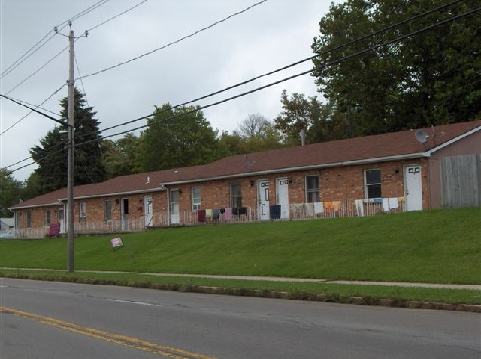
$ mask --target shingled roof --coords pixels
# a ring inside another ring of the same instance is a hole
[[[231,156],[203,165],[151,172],[118,177],[100,183],[75,186],[74,191],[75,199],[135,193],[144,193],[163,190],[162,185],[199,182],[213,179],[243,177],[269,173],[279,173],[297,170],[384,161],[399,159],[429,157],[432,153],[464,137],[481,130],[481,120],[437,126],[424,129],[429,136],[427,142],[423,144],[416,140],[414,130],[340,140],[295,147]],[[43,195],[18,204],[12,207],[14,209],[57,204],[61,201],[66,201],[67,195],[67,187]]]

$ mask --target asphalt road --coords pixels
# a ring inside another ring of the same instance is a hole
[[[7,279],[0,278],[0,359],[57,358],[83,359],[88,358],[175,358],[179,359],[248,358],[303,358],[437,358],[481,358],[481,315],[476,313],[405,309],[311,302],[182,293],[109,286],[100,286]]]

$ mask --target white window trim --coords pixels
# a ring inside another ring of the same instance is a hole
[[[192,211],[196,211],[200,209],[201,209],[202,199],[201,187],[200,186],[196,186],[191,188],[192,207]],[[195,197],[194,194],[194,190],[197,189],[198,189],[199,193],[199,197]]]

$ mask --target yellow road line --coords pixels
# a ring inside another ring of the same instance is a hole
[[[0,306],[0,313],[6,314],[10,314],[15,316],[32,320],[54,327],[66,330],[80,334],[107,341],[113,343],[161,355],[169,358],[178,359],[217,359],[217,358],[176,348],[158,344],[142,340],[135,338],[83,326],[49,317]]]

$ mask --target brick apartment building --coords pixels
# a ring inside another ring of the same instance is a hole
[[[148,227],[201,224],[212,222],[255,221],[281,219],[316,218],[343,216],[361,216],[379,213],[481,205],[481,120],[440,126],[414,131],[406,131],[342,140],[227,157],[208,164],[118,177],[101,183],[78,186],[74,188],[74,224],[76,233],[96,233],[143,230]],[[51,225],[57,225],[61,234],[67,231],[67,189],[63,188],[18,204],[14,206],[17,237],[38,238],[48,235]]]

